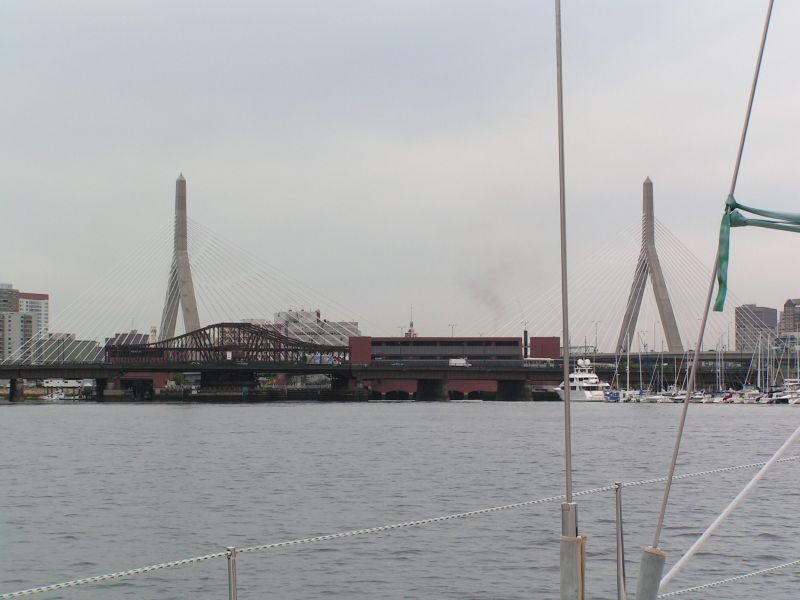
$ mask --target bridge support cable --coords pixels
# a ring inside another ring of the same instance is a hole
[[[274,312],[284,311],[292,306],[305,306],[323,308],[332,312],[337,308],[330,308],[331,302],[323,303],[326,297],[304,286],[291,277],[256,259],[250,254],[231,245],[195,223],[191,223],[194,237],[202,238],[214,251],[208,263],[209,268],[221,268],[225,269],[228,280],[237,283],[237,287],[245,298],[272,298],[272,304],[269,308]],[[263,314],[263,302],[257,307],[250,301],[248,313],[240,318]],[[345,337],[353,333],[349,330],[338,326],[332,320],[329,327]],[[227,315],[228,321],[232,315]],[[327,340],[332,343],[333,338]],[[347,313],[354,314],[351,310]]]
[[[698,323],[696,315],[702,312],[702,301],[698,299],[696,291],[706,286],[710,273],[706,277],[701,267],[692,261],[690,256],[683,256],[678,247],[668,256],[675,257],[667,264],[673,274],[673,278],[677,283],[674,287],[677,293],[682,299],[681,305],[683,309],[681,320],[684,324],[686,339],[696,339],[698,335],[697,327]],[[715,334],[719,331],[727,331],[727,318],[721,315],[713,315],[709,321],[710,329]],[[670,244],[668,238],[664,243]],[[724,325],[717,324],[724,321]]]
[[[705,285],[711,276],[711,272],[705,269],[700,261],[664,226],[657,222],[660,237],[672,251],[661,255],[666,258],[665,263],[668,278],[671,274],[679,284],[671,287],[677,300],[676,306],[694,306],[691,315],[683,318],[683,324],[692,324],[699,323],[693,315],[702,311],[702,305],[698,300],[695,291]],[[704,344],[720,350],[727,347],[729,351],[742,346],[744,339],[734,341],[730,336],[737,331],[731,327],[737,320],[745,324],[746,328],[754,330],[765,327],[761,322],[746,313],[737,315],[735,320],[733,316],[733,302],[724,313],[709,313],[707,331],[704,337]],[[696,336],[697,330],[692,328],[691,334]],[[735,300],[735,295],[730,292],[731,299]],[[743,381],[748,381],[747,376]],[[689,327],[684,325],[684,329]]]
[[[523,294],[526,299],[519,308],[497,326],[492,325],[493,316],[485,316],[469,324],[465,321],[465,327],[472,331],[488,331],[495,330],[501,334],[518,330],[522,321],[526,319],[532,329],[550,333],[555,332],[560,323],[560,313],[552,307],[559,304],[560,293],[560,285],[554,284],[544,289],[536,287],[532,281],[523,289]],[[589,266],[585,260],[576,264],[569,277],[570,293],[580,303],[583,295],[577,289],[587,287],[587,280],[600,275]],[[597,247],[596,257],[607,257],[609,265],[617,262],[611,258],[620,253],[620,245],[608,243]],[[636,230],[635,226],[630,226],[623,231],[623,237],[628,233],[632,234]],[[572,311],[580,314],[581,310]]]
[[[570,334],[573,340],[580,337],[581,330],[589,331],[591,317],[597,318],[598,314],[595,310],[588,310],[589,304],[586,298],[591,297],[593,306],[607,306],[611,301],[615,292],[606,285],[605,278],[606,274],[591,268],[585,268],[581,271],[575,270],[575,274],[572,279],[571,286],[575,319],[572,321]],[[532,314],[528,313],[523,317],[543,332],[556,332],[558,317],[551,309],[539,303],[533,310],[538,310]],[[590,267],[598,261],[594,260],[589,263]],[[614,260],[609,260],[609,264],[613,264]]]
[[[435,517],[316,536],[275,543],[269,543],[243,548],[237,548],[237,554],[251,553],[297,547],[309,544],[346,539],[368,535],[391,532],[416,527],[454,521],[565,500],[565,494],[547,497]],[[181,567],[210,560],[229,557],[228,550],[195,557],[160,563],[103,575],[95,576],[13,592],[0,594],[0,600],[5,600],[94,583],[98,583],[158,570]],[[766,463],[760,462],[722,467],[696,472],[674,475],[674,480],[690,479],[763,467]],[[575,497],[587,496],[608,492],[615,492],[620,484],[612,484],[574,492]],[[699,587],[712,587],[730,581],[800,564],[799,560],[793,562]],[[647,486],[664,482],[666,477],[659,477],[622,483],[622,488]],[[794,462],[800,460],[800,454],[777,459],[777,463]],[[658,597],[666,597],[693,591],[697,588],[672,592]]]
[[[235,278],[226,270],[221,257],[217,254],[208,256],[208,261],[199,263],[209,276],[209,281],[214,281],[215,285],[200,284],[205,293],[211,297],[220,296],[216,288],[221,282],[225,286],[227,310],[223,310],[217,320],[226,321],[235,321],[250,317],[265,316],[271,317],[271,314],[265,315],[265,310],[273,313],[286,309],[287,303],[282,307],[278,305],[254,307],[246,302],[246,298],[257,299],[262,302],[266,296],[274,296],[273,286],[261,288],[254,285],[253,280],[258,280],[258,274],[251,271],[248,278]],[[321,342],[336,343],[331,339],[322,339]],[[292,305],[291,300],[287,306]]]
[[[700,304],[696,299],[696,290],[704,288],[705,282],[698,279],[687,265],[685,260],[678,253],[664,252],[662,256],[662,262],[667,272],[667,277],[674,282],[671,289],[676,300],[675,304],[682,330],[682,337],[687,340],[687,350],[694,349],[689,340],[697,337],[697,319],[695,315],[701,308]]]
[[[596,267],[604,261],[604,256],[595,256],[592,260],[588,261],[581,273],[576,272],[573,297],[573,303],[575,318],[571,327],[571,344],[576,344],[581,337],[593,338],[593,332],[591,328],[593,319],[599,318],[610,323],[613,318],[609,315],[619,312],[615,308],[611,314],[607,307],[613,307],[618,304],[619,293],[616,285],[609,285],[609,281],[614,281],[618,278],[614,274],[609,278],[608,272]],[[553,330],[556,320],[555,315],[550,315],[548,320],[543,322],[545,329]],[[620,262],[625,262],[614,258],[619,256],[619,252],[609,252],[608,264],[616,265]]]
[[[73,315],[72,324],[65,327],[69,330],[77,332],[84,331],[84,337],[96,341],[101,350],[106,339],[116,333],[123,333],[141,326],[141,318],[147,318],[141,309],[147,305],[147,299],[156,297],[153,284],[157,280],[151,270],[154,265],[161,263],[160,256],[166,248],[166,244],[152,245],[148,251],[130,259],[129,266],[115,274],[115,278],[108,282],[104,291],[96,296],[88,298],[86,304]],[[97,349],[86,345],[74,358],[76,362],[93,362],[97,360]],[[50,357],[44,357],[42,362],[46,363],[51,361]],[[51,352],[56,352],[58,348],[54,346]]]
[[[108,294],[99,298],[99,306],[94,308],[94,302],[90,302],[85,312],[82,325],[76,325],[76,329],[83,327],[96,339],[100,348],[104,346],[107,338],[116,334],[123,334],[128,331],[137,330],[143,325],[146,333],[148,326],[147,315],[141,308],[148,306],[148,300],[157,298],[156,290],[158,278],[153,276],[151,267],[161,263],[160,256],[167,245],[154,247],[152,251],[137,259],[131,270],[119,278],[120,285],[109,290]],[[87,347],[77,356],[77,362],[95,361],[94,350]]]
[[[75,336],[74,340],[57,342],[42,330],[37,331],[28,342],[13,355],[4,360],[4,364],[31,362],[35,353],[37,362],[52,361],[59,358],[69,350],[71,360],[94,361],[96,350],[89,344],[78,345],[78,341],[95,341],[101,346],[110,329],[117,327],[119,332],[134,319],[146,312],[146,304],[140,301],[153,277],[148,270],[155,264],[161,264],[160,255],[167,239],[168,227],[163,227],[145,238],[130,252],[94,281],[66,307],[58,311],[51,320],[51,331],[71,334]]]
[[[599,247],[591,259],[582,261],[572,271],[569,279],[572,313],[574,317],[570,325],[573,342],[582,330],[587,332],[591,329],[592,340],[595,334],[591,324],[597,313],[594,309],[597,305],[611,305],[617,293],[613,285],[608,285],[615,280],[606,269],[595,267],[599,264],[605,267],[612,266],[616,269],[620,261],[619,256],[625,245],[607,243]],[[529,328],[535,330],[540,335],[559,335],[560,313],[554,308],[559,304],[560,286],[554,285],[544,290],[530,289],[525,295],[530,298],[518,311],[494,329],[500,334],[509,334],[519,330],[521,321],[527,321]],[[482,331],[489,318],[485,318],[470,327]],[[630,235],[634,234],[636,227],[630,226]]]
[[[357,313],[353,312],[352,308],[344,306],[324,293],[310,286],[289,274],[272,265],[250,252],[215,235],[208,229],[198,224],[198,228],[208,233],[221,248],[238,259],[250,269],[256,272],[261,280],[276,283],[278,288],[292,290],[296,297],[300,300],[311,305],[319,304],[334,313],[352,314],[362,322],[369,324],[369,321]]]
[[[223,261],[215,250],[211,241],[198,234],[194,222],[190,220],[189,222],[192,253],[195,269],[195,279],[196,285],[200,292],[199,299],[204,308],[204,313],[208,315],[209,322],[228,322],[236,320],[231,309],[232,304],[238,302],[238,297],[230,292],[232,286],[229,280],[230,272],[223,266]],[[234,307],[234,312],[242,308]]]
[[[657,222],[657,225],[664,238],[669,241],[679,254],[686,256],[685,267],[690,270],[695,274],[695,278],[700,278],[704,283],[712,275],[699,259],[699,258],[690,251],[669,229]],[[756,328],[767,329],[766,325],[756,317],[749,313],[745,312],[739,315],[745,324]],[[732,301],[730,305],[734,306],[744,304],[741,299],[729,290],[728,295]],[[719,329],[720,323],[720,318],[714,319],[714,317],[719,317],[719,313],[715,313],[709,316],[713,327],[716,324]],[[728,316],[725,322],[731,322],[730,311],[731,310],[721,313]],[[748,343],[755,344],[756,339],[748,339]],[[714,332],[721,335],[722,331],[718,329]]]
[[[245,305],[244,298],[248,296],[259,302],[263,302],[264,295],[259,293],[248,283],[241,278],[235,278],[229,261],[214,251],[213,245],[209,244],[208,251],[195,256],[194,260],[197,274],[197,283],[215,310],[211,322],[226,322],[239,321],[245,318],[258,316],[262,312],[257,309]]]
[[[241,314],[243,309],[239,301],[238,287],[239,283],[231,280],[231,266],[223,264],[225,260],[215,250],[210,240],[198,240],[199,236],[193,222],[190,222],[191,239],[193,243],[193,248],[202,243],[203,249],[199,251],[193,249],[192,254],[195,267],[195,275],[196,284],[201,292],[200,297],[206,304],[204,310],[208,311],[209,322],[227,322],[238,320],[233,316],[237,313]],[[224,297],[220,290],[224,289]]]
[[[198,273],[197,285],[213,307],[214,322],[231,322],[254,317],[272,317],[269,313],[275,311],[276,306],[263,306],[264,299],[275,294],[271,288],[259,289],[251,283],[255,276],[252,272],[246,277],[236,273],[230,265],[239,261],[226,257],[218,249],[215,241],[194,232],[196,228],[192,227],[193,237],[203,239],[206,246],[204,251],[195,255],[196,272]],[[248,304],[245,298],[249,298],[258,304]]]
[[[95,307],[97,314],[102,314],[102,310],[109,304],[106,300],[109,296],[116,276],[127,275],[131,272],[131,263],[123,263],[115,265],[114,273],[102,280],[95,282],[89,290],[80,296],[67,307],[55,315],[52,320],[51,329],[64,331],[75,334],[83,338],[89,337],[96,342],[95,331],[91,336],[87,335],[87,325],[91,325],[89,318],[89,312],[84,309],[77,310],[81,300],[100,300],[101,304]],[[13,355],[6,360],[4,364],[19,362],[41,362],[55,360],[67,350],[71,349],[74,345],[66,347],[64,343],[54,344],[47,344],[49,333],[39,330]],[[142,248],[140,247],[133,255],[140,255]]]
[[[614,299],[618,294],[615,285],[608,285],[609,279],[608,270],[596,267],[603,264],[616,266],[621,262],[618,258],[622,249],[611,247],[605,252],[598,251],[591,259],[587,260],[580,272],[576,269],[572,285],[574,285],[573,302],[575,317],[570,334],[574,338],[580,336],[581,329],[588,330],[592,318],[596,318],[599,314],[594,311],[594,306],[608,306],[614,304]],[[550,321],[556,320],[551,316]],[[602,313],[601,318],[606,317]]]
[[[245,299],[250,298],[262,301],[267,297],[277,298],[274,289],[278,286],[269,282],[263,287],[254,284],[262,279],[258,268],[247,266],[248,275],[235,278],[230,272],[226,271],[221,254],[209,255],[208,266],[212,281],[219,282],[225,282],[226,296],[234,300],[234,310],[238,312],[238,319],[233,317],[230,309],[220,314],[226,315],[218,318],[224,321],[239,320],[249,317],[264,315],[265,309],[271,312],[279,312],[295,304],[295,300],[275,300],[274,305],[255,307],[252,304],[248,305]],[[344,337],[351,333],[337,326],[331,327]],[[323,336],[322,342],[335,344],[337,340]],[[216,284],[206,288],[209,294],[214,294]]]
[[[572,344],[579,345],[582,338],[586,338],[587,342],[593,338],[592,323],[598,317],[608,322],[607,329],[611,329],[619,311],[621,298],[617,286],[608,282],[617,282],[621,277],[618,273],[627,262],[612,259],[608,262],[616,267],[610,279],[607,269],[596,268],[603,263],[601,258],[594,257],[588,261],[589,274],[578,289],[578,294],[576,299],[580,299],[580,306],[576,300],[575,319],[574,324],[571,328]]]
[[[663,263],[672,276],[671,278],[675,283],[672,288],[676,302],[684,336],[690,349],[694,349],[689,340],[697,338],[697,320],[695,314],[703,308],[696,299],[696,290],[704,288],[705,284],[688,266],[686,261],[678,253],[664,253]]]
[[[250,272],[256,271],[260,277],[267,282],[269,290],[280,289],[292,293],[291,300],[300,300],[304,303],[307,301],[316,302],[320,300],[307,292],[302,284],[286,275],[242,249],[231,244],[214,233],[209,229],[204,227],[198,223],[193,223],[198,233],[205,236],[217,251],[217,256],[223,256],[229,258],[236,258],[238,264],[246,265],[245,271]]]
[[[136,328],[156,323],[147,312],[147,308],[157,306],[159,293],[153,293],[160,289],[162,257],[168,252],[169,240],[168,235],[162,235],[158,243],[150,245],[147,251],[129,259],[129,267],[117,273],[114,280],[105,284],[106,293],[89,299],[88,305],[83,308],[84,327],[88,330],[94,329],[92,335],[101,340],[114,332],[124,332],[131,328]],[[95,299],[100,303],[99,307],[92,306]]]

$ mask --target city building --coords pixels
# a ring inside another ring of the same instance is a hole
[[[33,356],[31,340],[39,326],[37,317],[33,314],[16,312],[0,312],[0,360],[29,361]]]
[[[45,294],[24,292],[19,292],[18,297],[18,311],[22,313],[30,313],[36,315],[38,322],[38,331],[43,338],[49,332],[49,295]]]
[[[514,337],[385,337],[352,336],[349,341],[351,352],[351,363],[356,364],[369,365],[376,361],[436,360],[441,361],[457,358],[465,358],[475,360],[521,360],[523,356],[523,347],[522,338]],[[559,346],[558,338],[551,338],[555,341],[555,353],[552,348],[545,349],[536,343],[537,351],[548,352],[544,357],[552,356],[557,359]]]
[[[776,309],[768,307],[761,307],[754,304],[745,304],[735,308],[735,344],[737,352],[753,352],[758,346],[758,340],[763,339],[765,343],[776,335],[778,322]]]
[[[783,310],[780,315],[779,335],[783,337],[793,336],[796,340],[800,334],[800,299],[787,299],[783,306]]]
[[[421,337],[380,337],[361,336],[350,338],[350,359],[354,367],[367,366],[379,368],[383,365],[389,369],[413,370],[415,365],[438,365],[451,371],[445,379],[433,382],[403,377],[392,377],[390,372],[377,377],[367,377],[361,383],[374,398],[409,398],[424,399],[431,393],[452,398],[532,399],[529,390],[519,382],[512,382],[520,388],[510,392],[508,382],[499,381],[487,374],[486,379],[469,377],[473,370],[468,367],[482,368],[482,361],[499,361],[494,364],[522,367],[524,342],[522,337]],[[531,350],[537,358],[559,358],[560,341],[558,337],[533,337],[529,339]]]
[[[21,292],[8,283],[0,283],[0,360],[12,359],[16,361],[29,361],[35,358],[36,341],[32,338],[43,339],[49,326],[49,296],[45,294],[38,294]]]
[[[561,358],[561,351],[560,338],[556,336],[533,336],[529,338],[529,352],[528,356],[539,358],[550,358],[557,359]]]
[[[4,283],[0,283],[0,312],[19,312],[19,291],[13,288],[12,284]]]
[[[350,337],[356,337],[361,335],[357,321],[330,321],[321,318],[320,309],[307,311],[303,310],[291,310],[274,313],[274,325],[285,326],[288,337],[304,342],[338,346],[347,346]]]

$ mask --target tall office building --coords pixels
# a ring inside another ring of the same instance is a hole
[[[44,294],[21,292],[8,283],[0,283],[0,360],[10,359],[25,362],[37,358],[35,348],[39,342],[46,340],[49,327],[49,296]]]
[[[777,310],[773,308],[756,306],[755,304],[745,304],[735,308],[735,344],[737,352],[750,352],[756,349],[759,339],[770,340],[775,336],[777,328]]]
[[[800,299],[787,299],[780,316],[780,323],[779,332],[781,336],[788,336],[793,335],[795,338],[800,337]]]
[[[8,359],[23,362],[30,360],[33,355],[32,347],[30,341],[37,331],[39,326],[38,319],[35,315],[29,313],[9,312],[0,312],[0,361]]]
[[[37,293],[20,292],[18,296],[19,312],[32,314],[36,316],[38,320],[38,331],[42,333],[42,337],[45,337],[49,330],[49,295]]]

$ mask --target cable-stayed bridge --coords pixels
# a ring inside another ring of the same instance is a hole
[[[157,231],[109,274],[52,321],[62,333],[40,332],[0,364],[0,378],[56,374],[94,373],[100,380],[128,370],[177,371],[202,367],[203,372],[244,371],[320,372],[343,377],[349,362],[347,340],[354,330],[345,324],[364,321],[323,294],[224,239],[187,217],[186,181],[181,174],[176,182],[175,221],[171,227]],[[571,347],[582,347],[584,354],[658,353],[675,358],[693,347],[703,290],[709,276],[698,261],[654,215],[652,182],[648,178],[644,185],[644,208],[640,231],[634,225],[608,236],[598,235],[596,254],[581,259],[571,278]],[[494,335],[519,335],[524,324],[537,335],[560,335],[560,288],[556,284],[550,289],[534,289],[525,296],[530,299],[502,321],[495,315],[480,317],[458,329]],[[323,307],[325,316],[343,315],[342,321],[313,318],[304,339],[292,339],[281,326],[264,317],[295,307]],[[732,349],[733,320],[729,313],[713,316],[707,337],[713,350]],[[161,329],[139,334],[135,325],[161,312]],[[543,380],[517,367],[518,373],[503,376],[518,381]],[[179,314],[186,333],[175,337]],[[557,371],[543,381],[560,380]],[[737,303],[732,293],[729,307]],[[171,263],[163,257],[171,252]]]

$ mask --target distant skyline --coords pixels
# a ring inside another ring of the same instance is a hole
[[[0,68],[4,74],[0,191],[3,226],[0,279],[22,290],[49,293],[54,317],[140,243],[173,223],[174,181],[182,171],[188,182],[189,218],[351,309],[332,318],[358,318],[374,325],[367,333],[396,334],[413,304],[416,330],[432,335],[475,334],[515,321],[525,301],[558,284],[558,213],[553,2],[393,1],[171,3],[78,1],[67,3],[8,0],[0,5]],[[653,179],[656,218],[710,268],[744,112],[767,2],[663,0],[659,2],[563,0],[568,231],[571,270],[619,236],[638,227],[643,179]],[[796,75],[800,4],[777,2],[736,195],[743,203],[797,213],[795,173],[800,153],[800,81]],[[743,229],[733,230],[729,284],[741,301],[780,309],[786,299],[800,296],[796,235]],[[608,317],[586,315],[579,335],[592,336],[592,317],[609,339],[618,333]],[[146,285],[162,304],[170,256]],[[608,283],[626,295],[634,263]],[[133,323],[141,332],[161,320],[158,314]]]

